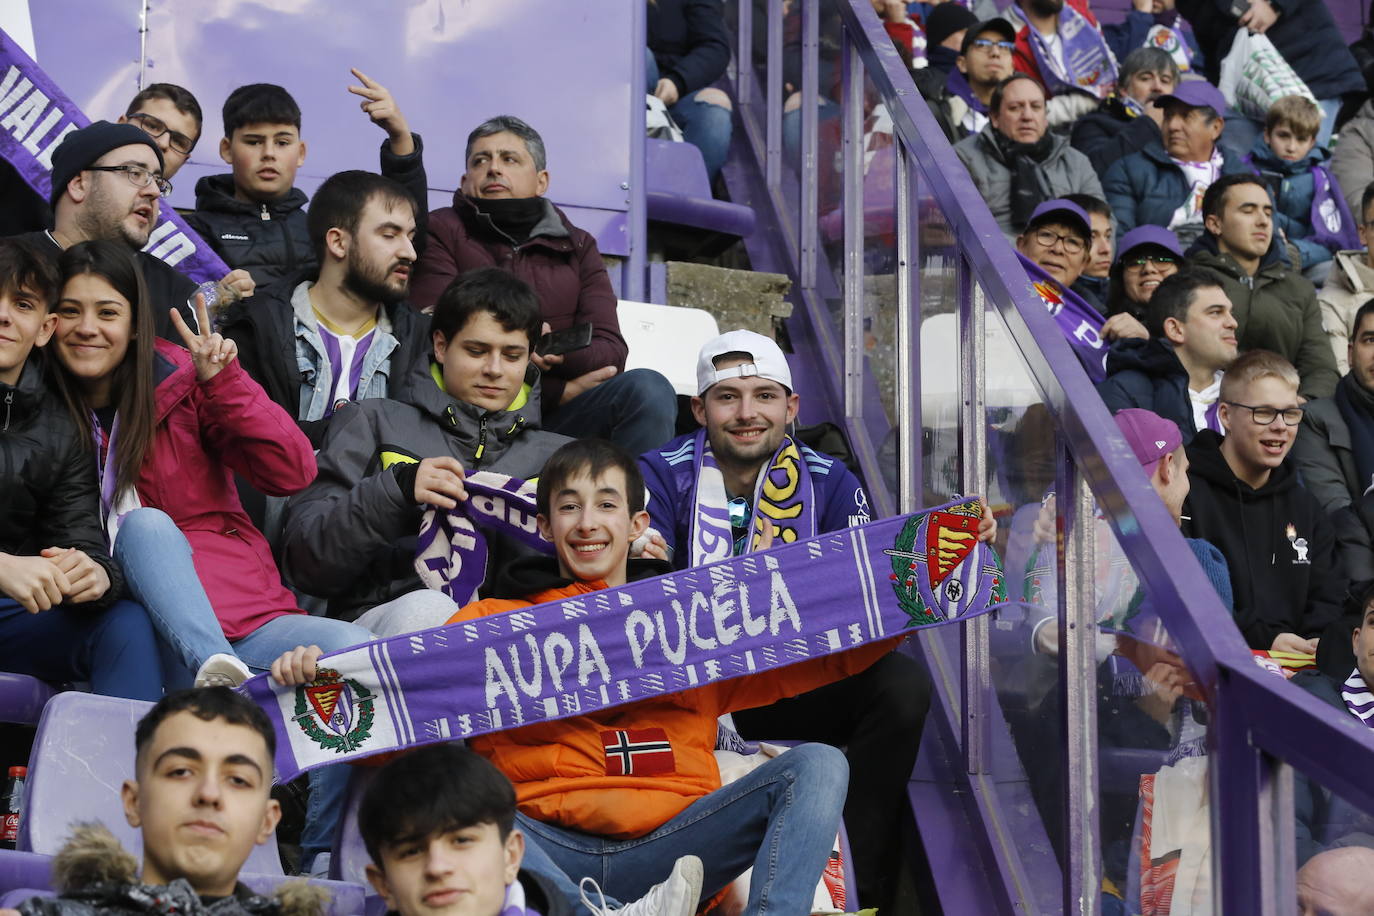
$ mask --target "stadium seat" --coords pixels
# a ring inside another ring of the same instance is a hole
[[[134,777],[135,726],[152,704],[73,691],[55,695],[44,708],[32,751],[17,853],[0,850],[0,894],[17,888],[47,887],[47,861],[66,843],[72,823],[94,821],[102,823],[136,858],[142,854],[141,834],[126,822],[119,791],[124,780]],[[240,875],[242,881],[259,892],[268,892],[286,879],[274,839],[253,849]],[[355,884],[317,881],[334,896],[330,912],[338,916],[362,912],[363,889]]]
[[[659,232],[668,232],[668,244],[685,257],[695,256],[708,257],[719,253],[739,239],[753,233],[756,213],[750,207],[717,199],[713,196],[700,151],[690,143],[677,143],[649,138],[645,142],[646,216]],[[691,230],[683,233],[672,233],[673,226]]]
[[[672,383],[677,394],[690,397],[696,395],[696,358],[701,345],[719,334],[716,318],[705,310],[620,300],[617,309],[620,331],[629,348],[625,369],[651,368],[661,373]]]
[[[37,723],[47,702],[57,693],[59,689],[45,682],[27,675],[5,672],[0,672],[0,722],[30,725]]]

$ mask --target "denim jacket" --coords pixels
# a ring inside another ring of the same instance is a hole
[[[331,374],[329,360],[309,298],[310,282],[302,282],[292,291],[291,302],[295,317],[295,350],[301,381],[298,421],[312,421],[322,419],[330,406],[335,382]],[[356,399],[387,397],[391,355],[399,346],[386,310],[380,310],[377,319],[376,336],[366,355],[356,394]]]

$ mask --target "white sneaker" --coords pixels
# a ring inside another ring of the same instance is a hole
[[[221,686],[235,688],[251,677],[251,673],[246,665],[234,654],[217,653],[209,657],[201,666],[195,675],[194,686],[198,688]]]
[[[677,860],[672,871],[666,880],[654,886],[641,898],[624,905],[617,911],[607,908],[604,896],[594,879],[587,877],[582,879],[579,886],[583,903],[597,916],[693,916],[699,902],[704,874],[702,861],[694,855],[686,855]],[[593,903],[588,896],[588,884],[600,900],[600,907]]]

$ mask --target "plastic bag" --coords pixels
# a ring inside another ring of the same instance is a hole
[[[683,132],[669,114],[663,101],[654,95],[647,95],[646,128],[646,135],[651,138],[676,142],[682,142],[684,138]]]
[[[1263,122],[1269,108],[1276,99],[1291,95],[1302,95],[1317,103],[1312,92],[1264,34],[1253,34],[1243,27],[1238,30],[1230,51],[1221,63],[1219,89],[1232,107],[1248,118]]]

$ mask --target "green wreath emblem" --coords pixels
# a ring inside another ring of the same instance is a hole
[[[926,605],[914,583],[908,584],[908,578],[916,572],[913,568],[915,561],[910,558],[918,553],[915,548],[924,523],[928,517],[927,513],[911,517],[904,525],[894,542],[891,558],[893,587],[901,609],[907,614],[908,620],[904,627],[919,627],[939,622],[942,618],[938,616]]]
[[[375,716],[375,695],[369,693],[359,681],[343,678],[335,669],[321,668],[312,684],[297,687],[294,718],[306,736],[324,749],[340,754],[350,753],[361,748],[362,744],[370,738]],[[356,724],[344,735],[338,735],[321,728],[306,696],[306,687],[332,681],[339,682],[352,690],[357,701],[358,718]]]

